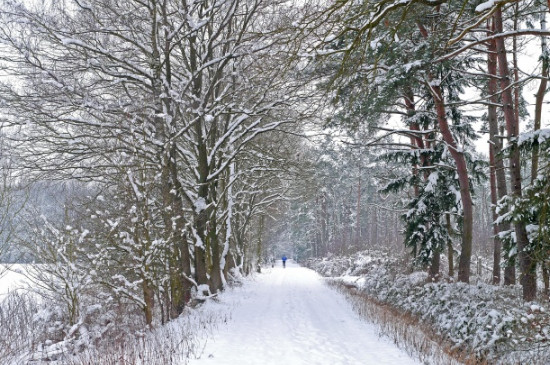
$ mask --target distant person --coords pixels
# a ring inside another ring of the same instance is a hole
[[[284,269],[286,266],[286,262],[287,258],[286,255],[283,255],[282,259],[283,267]]]

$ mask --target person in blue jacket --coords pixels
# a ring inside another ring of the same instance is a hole
[[[286,266],[286,262],[287,258],[286,255],[283,255],[282,259],[283,267],[284,269]]]

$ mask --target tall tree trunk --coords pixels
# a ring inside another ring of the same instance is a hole
[[[209,250],[207,237],[208,227],[208,185],[206,181],[208,173],[208,168],[206,147],[204,143],[201,139],[202,130],[201,123],[197,121],[196,126],[196,131],[198,136],[198,144],[197,148],[199,153],[198,163],[199,179],[198,198],[195,203],[194,212],[195,210],[194,234],[195,248],[194,246],[195,260],[195,279],[198,285],[204,285],[208,284],[207,266],[208,250]]]
[[[208,195],[209,189],[209,185],[207,182],[208,168],[207,152],[205,142],[202,136],[202,129],[201,122],[196,122],[197,145],[198,155],[198,166],[199,178],[198,197],[194,208],[195,214],[194,231],[195,239],[195,279],[198,285],[208,284],[207,266],[208,244],[208,233],[209,229],[208,218],[210,208],[208,207],[209,203]]]
[[[449,239],[447,243],[448,261],[448,274],[450,278],[454,278],[454,251],[452,243],[452,239],[450,238],[453,232],[453,231],[451,223],[451,215],[448,213],[445,214],[446,218],[447,230],[449,235]]]
[[[499,200],[508,195],[508,187],[507,187],[504,161],[500,152],[502,149],[502,141],[498,140],[498,149],[495,149],[495,170],[497,182],[497,191]],[[504,257],[507,263],[506,267],[504,269],[504,285],[516,285],[516,258],[508,256],[510,251],[511,251],[510,242],[504,244],[505,253]],[[511,227],[509,222],[504,222],[499,225],[499,232],[509,231]],[[501,214],[505,214],[507,212],[502,210]]]
[[[414,117],[416,113],[414,97],[414,94],[411,88],[407,87],[405,90],[404,101],[406,106],[407,116],[409,118]],[[419,125],[415,122],[409,122],[409,129],[414,133],[410,136],[412,146],[417,148],[424,149],[424,145],[423,140],[421,135],[415,135],[414,132],[420,131]],[[412,254],[414,260],[416,261],[418,253],[418,248],[415,242]],[[418,197],[420,193],[418,184],[414,184],[414,196]],[[419,172],[416,163],[413,167],[413,176],[416,176]],[[421,157],[421,165],[424,166],[424,157]]]
[[[469,283],[472,250],[473,232],[473,205],[470,190],[468,172],[464,153],[459,149],[450,129],[448,124],[444,97],[439,83],[435,81],[432,75],[428,75],[428,87],[430,88],[434,101],[439,129],[450,153],[456,165],[463,211],[462,240],[461,254],[459,258],[458,275],[458,281]],[[420,31],[424,38],[428,38],[428,33],[425,27],[421,24],[417,23]]]
[[[494,164],[494,170],[496,178],[496,202],[508,195],[504,161],[502,154],[503,143],[500,135],[496,107],[499,103],[498,92],[497,69],[497,52],[496,43],[494,40],[489,42],[488,47],[488,72],[490,76],[488,86],[488,90],[491,104],[488,109],[488,119],[490,139],[490,151],[493,150]],[[507,257],[510,250],[509,243],[505,243],[505,258],[508,263],[504,270],[504,285],[515,285],[515,259]],[[506,222],[498,225],[495,233],[510,231],[510,224]],[[494,22],[491,29],[494,33]],[[495,192],[491,191],[492,195]]]
[[[198,214],[195,221],[196,229],[195,236],[194,255],[195,280],[197,285],[201,285],[208,284],[207,266],[206,243],[204,232],[206,228],[206,213],[207,212],[203,211]]]
[[[548,83],[550,56],[548,50],[546,37],[542,36],[541,41],[542,54],[541,57],[542,61],[541,80],[536,94],[534,124],[534,131],[540,130],[542,117],[542,107]],[[534,183],[538,176],[539,164],[539,146],[535,145],[532,152],[531,177],[531,183]],[[541,264],[544,284],[544,292],[545,296],[548,296],[550,289],[550,285],[548,263],[548,258],[543,257]],[[546,31],[546,12],[541,12],[541,30]],[[545,6],[541,6],[542,9]]]
[[[538,90],[537,89],[535,104],[534,131],[538,131],[541,127],[543,102],[546,94],[546,90],[548,86],[548,82],[550,63],[549,59],[550,55],[547,46],[546,37],[542,36],[541,39],[542,57],[541,55],[542,63],[541,78]],[[539,164],[539,148],[538,145],[534,147],[532,156],[531,177],[531,182],[533,182],[537,179]],[[545,15],[544,12],[541,16],[541,30],[546,31],[546,24]]]
[[[193,202],[194,216],[193,228],[195,281],[199,285],[208,285],[207,265],[208,253],[207,240],[208,225],[209,185],[208,177],[210,168],[208,159],[207,142],[204,127],[205,123],[203,115],[196,114],[194,126],[197,161],[196,169],[198,173],[196,184],[197,188],[197,200]],[[192,81],[191,92],[194,98],[192,109],[197,111],[201,109],[200,103],[203,98],[202,92],[203,84],[203,72],[200,68],[200,56],[196,49],[200,48],[200,42],[195,34],[189,37],[189,68],[194,76]]]
[[[497,94],[498,90],[497,79],[497,63],[496,44],[493,40],[488,43],[488,61],[487,59],[489,77],[488,84],[488,92],[491,104],[488,107],[488,119],[490,139],[489,147],[490,165],[490,186],[493,222],[497,220],[496,207],[498,200],[496,172],[497,166],[497,157],[501,165],[503,165],[501,156],[495,157],[501,150],[500,146],[501,142],[497,139],[498,131],[497,108],[498,99]],[[493,243],[494,248],[493,253],[493,277],[492,282],[496,285],[500,284],[500,271],[501,249],[502,245],[498,235],[500,227],[493,223],[494,242]],[[503,166],[499,166],[504,175]]]
[[[500,276],[501,271],[500,267],[501,253],[501,242],[498,236],[499,232],[498,226],[496,224],[492,224],[494,234],[493,241],[493,261],[492,282],[495,286],[500,284]],[[490,186],[493,222],[496,221],[497,217],[496,209],[497,201],[496,174],[495,171],[495,149],[491,144],[489,153],[490,157]]]
[[[514,198],[518,199],[522,197],[521,174],[521,164],[520,152],[514,140],[519,135],[519,122],[516,117],[512,95],[510,88],[510,77],[507,60],[504,38],[496,38],[496,43],[501,83],[503,109],[506,122],[506,127],[508,140],[511,144],[510,149],[510,167],[512,191]],[[528,244],[528,240],[525,226],[522,222],[518,222],[514,223],[516,239],[521,270],[521,275],[520,282],[523,288],[523,299],[527,301],[532,301],[536,296],[536,273],[533,259],[527,250]],[[497,33],[503,33],[502,16],[502,12],[500,6],[495,12],[494,16],[495,24],[495,29]]]
[[[211,249],[211,259],[212,265],[210,269],[209,285],[212,293],[220,292],[223,288],[222,272],[221,263],[221,256],[218,232],[217,231],[217,220],[215,216],[215,211],[213,211],[209,221],[209,228],[208,237],[209,245]]]
[[[259,221],[258,233],[258,237],[256,249],[256,271],[261,274],[262,254],[262,239],[264,227],[265,216],[264,214],[260,214]]]
[[[170,95],[172,76],[170,53],[171,49],[170,37],[166,37],[164,44],[158,44],[159,34],[162,30],[160,23],[156,22],[151,35],[152,44],[151,67],[154,77],[152,81],[154,101],[156,107],[155,126],[164,143],[164,147],[161,153],[161,189],[163,208],[163,218],[169,245],[168,256],[170,299],[170,317],[175,318],[182,313],[186,304],[190,300],[193,283],[190,277],[191,273],[189,249],[184,230],[185,223],[182,218],[183,214],[182,189],[178,179],[178,171],[176,151],[176,145],[171,134],[174,119],[173,102]],[[160,15],[157,8],[152,9],[154,17],[162,18],[166,26],[168,16],[166,6],[160,6]],[[164,59],[161,63],[160,53],[164,54]],[[165,27],[164,32],[165,36],[169,30]]]
[[[456,165],[460,189],[460,193],[463,209],[463,224],[461,253],[459,258],[458,277],[459,281],[469,283],[472,248],[473,218],[473,206],[470,191],[468,174],[466,162],[464,154],[460,152],[448,125],[442,91],[439,85],[431,85],[433,91],[438,123],[443,138]]]
[[[518,53],[518,49],[517,36],[513,35],[512,38],[512,55],[514,82],[514,109],[515,117],[519,124],[520,116],[520,95],[519,76]],[[514,17],[513,30],[516,31],[518,30],[518,22],[519,6],[519,2],[515,2],[514,7]]]
[[[328,218],[327,201],[327,197],[325,192],[323,192],[321,198],[321,243],[322,255],[326,255],[329,251],[329,244],[328,239],[329,235]]]
[[[322,194],[316,197],[316,225],[315,234],[314,249],[314,253],[315,257],[321,257],[323,253],[321,248],[322,246],[323,233],[322,217],[320,205],[321,205]]]
[[[234,205],[233,196],[233,186],[235,175],[236,163],[234,160],[229,166],[225,179],[222,179],[222,191],[226,192],[224,196],[224,209],[227,211],[223,233],[224,240],[223,249],[220,262],[220,268],[222,271],[222,277],[225,286],[228,277],[228,273],[231,268],[228,264],[231,260],[231,264],[234,265],[234,260],[232,260],[232,255],[231,248],[233,240],[232,236],[233,234],[233,209]]]
[[[142,278],[142,284],[143,296],[145,305],[143,307],[146,325],[150,328],[153,326],[153,319],[154,297],[154,291],[153,287],[150,282],[150,280],[146,278]]]
[[[182,217],[182,212],[184,211],[182,197],[182,187],[178,179],[178,171],[175,161],[175,147],[171,152],[171,156],[168,160],[170,172],[170,179],[165,181],[165,189],[163,192],[164,206],[173,208],[165,213],[165,225],[170,232],[172,252],[169,253],[170,260],[169,265],[170,275],[169,279],[171,300],[170,317],[175,318],[180,315],[191,298],[191,290],[195,283],[191,278],[191,260],[187,238],[187,236],[184,231],[185,223]],[[171,214],[175,214],[177,218],[173,220]],[[166,184],[169,180],[173,184]]]
[[[218,204],[213,204],[213,208],[209,210],[207,230],[207,245],[210,249],[210,265],[208,266],[209,280],[209,286],[212,293],[220,292],[223,288],[223,284],[221,262],[221,254],[218,227],[218,213],[217,215]],[[219,178],[209,184],[209,194],[208,192],[209,201],[214,202],[218,202],[218,190]],[[212,141],[209,143],[214,144],[217,137],[217,131],[216,122],[214,121],[210,130]],[[216,166],[216,158],[212,158],[209,163],[213,166]]]
[[[360,245],[361,229],[360,223],[361,209],[361,166],[359,166],[359,173],[357,187],[357,202],[356,206],[355,239],[355,250],[359,250]],[[361,159],[360,162],[361,164]]]

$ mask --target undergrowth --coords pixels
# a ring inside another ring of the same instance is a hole
[[[436,353],[430,343],[441,343],[440,348],[451,357],[467,364],[548,364],[550,357],[550,317],[543,306],[536,303],[524,304],[517,288],[494,286],[481,282],[471,285],[449,282],[432,283],[427,281],[427,274],[423,272],[410,272],[410,267],[403,259],[395,258],[384,252],[368,251],[345,257],[333,257],[329,259],[310,260],[306,265],[325,276],[330,276],[333,284],[345,289],[357,310],[379,325],[383,333],[397,341],[401,341],[423,356],[434,357]],[[451,360],[435,359],[434,364],[452,363]]]
[[[201,306],[194,308],[188,307],[180,317],[165,324],[147,330],[142,322],[140,313],[132,312],[132,308],[122,305],[117,312],[94,309],[93,315],[87,317],[86,323],[80,323],[70,328],[66,326],[66,315],[55,302],[51,302],[30,292],[22,291],[14,291],[0,297],[0,365],[130,365],[156,365],[187,364],[189,359],[201,356],[208,340],[219,325],[230,320],[230,310],[223,307],[214,309]],[[71,328],[79,328],[71,332]]]

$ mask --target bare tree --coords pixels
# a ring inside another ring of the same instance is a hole
[[[235,161],[256,138],[295,120],[295,113],[287,113],[288,107],[305,96],[307,80],[300,79],[295,71],[298,60],[288,56],[285,50],[291,39],[289,20],[294,10],[290,8],[274,17],[272,11],[279,2],[263,0],[219,0],[189,3],[169,0],[140,2],[95,0],[86,3],[66,1],[49,4],[29,4],[4,1],[0,30],[0,43],[3,50],[2,64],[11,81],[1,85],[2,111],[10,125],[10,137],[21,152],[20,168],[28,171],[37,179],[76,179],[91,183],[109,202],[94,202],[103,214],[96,214],[107,233],[98,228],[96,234],[106,237],[104,250],[115,249],[125,266],[120,282],[132,282],[131,277],[139,273],[141,300],[147,324],[152,325],[155,305],[162,303],[162,310],[173,318],[180,314],[196,288],[211,294],[225,287],[224,267],[230,250],[235,205],[230,198],[236,178],[249,173],[236,169]]]

